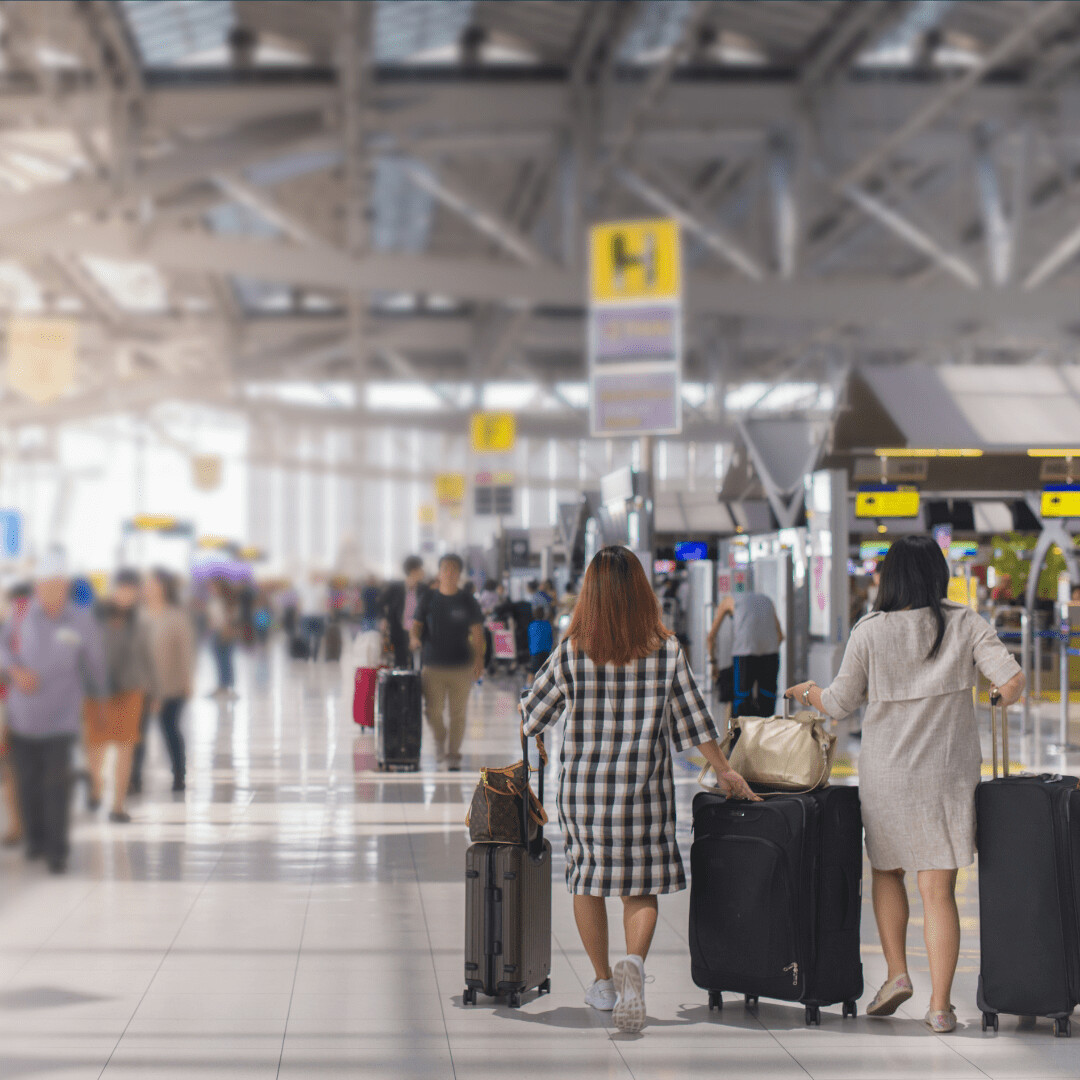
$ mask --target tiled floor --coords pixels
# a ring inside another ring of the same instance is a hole
[[[837,1009],[826,1010],[822,1028],[807,1030],[800,1009],[766,1001],[752,1014],[733,999],[721,1014],[708,1014],[705,994],[690,981],[686,939],[687,894],[664,898],[647,989],[649,1025],[640,1037],[621,1036],[581,1002],[591,972],[577,938],[558,859],[554,892],[553,993],[513,1011],[483,999],[475,1008],[462,1007],[464,815],[476,774],[436,774],[427,755],[419,775],[385,777],[375,773],[371,737],[358,735],[340,701],[336,667],[285,662],[278,646],[241,664],[241,698],[228,707],[200,698],[186,717],[192,770],[186,798],[172,797],[156,732],[144,798],[133,803],[135,822],[124,828],[89,815],[79,794],[71,874],[55,880],[9,851],[0,857],[0,1080],[151,1080],[370,1077],[689,1080],[693,1078],[1039,1078],[1080,1076],[1080,1040],[1054,1040],[1047,1021],[1028,1028],[1005,1016],[998,1035],[981,1033],[973,995],[978,963],[975,874],[961,880],[965,940],[955,999],[963,1026],[953,1037],[933,1037],[920,1022],[929,988],[916,903],[911,955],[918,994],[893,1021],[842,1020]],[[514,760],[516,686],[488,683],[474,695],[468,745],[470,766]],[[864,919],[865,1005],[884,972],[868,907]],[[1013,756],[1044,768],[1064,769],[1042,744],[1015,738]],[[692,771],[679,769],[681,839],[688,846]]]

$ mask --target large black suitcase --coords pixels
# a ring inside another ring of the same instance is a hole
[[[343,646],[343,635],[340,623],[332,620],[327,627],[323,643],[323,660],[333,662],[340,662]]]
[[[1001,707],[1005,776],[997,778],[997,703],[991,703],[994,778],[977,786],[976,797],[981,959],[977,1001],[982,1014],[982,1029],[999,1029],[998,1013],[1053,1018],[1057,1037],[1071,1035],[1070,1015],[1080,1000],[1080,797],[1077,777],[1048,775],[1009,776],[1007,714]]]
[[[804,1004],[807,1024],[820,1024],[820,1007],[843,1002],[845,1017],[855,1016],[863,985],[860,945],[862,863],[862,821],[857,787],[829,787],[807,794],[775,795],[757,803],[729,799],[703,791],[693,799],[694,824],[689,939],[694,983],[709,991],[710,1009],[723,1007],[722,992],[743,993],[749,1006],[764,996]]]
[[[464,1004],[475,1004],[478,991],[492,997],[507,996],[512,1008],[520,1006],[522,993],[535,988],[542,994],[550,992],[551,942],[551,846],[540,830],[534,839],[528,840],[527,799],[522,799],[522,842],[518,844],[473,843],[466,852],[465,978]],[[542,765],[539,770],[538,797],[543,802],[544,774]],[[528,762],[526,740],[522,740],[523,761]]]
[[[376,693],[375,726],[376,755],[378,767],[382,770],[413,771],[418,770],[422,737],[422,698],[420,673],[409,670],[392,670],[382,669],[379,673]]]

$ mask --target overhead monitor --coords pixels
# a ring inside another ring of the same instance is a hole
[[[890,547],[890,543],[886,541],[868,541],[860,544],[860,561],[864,562],[883,559]]]
[[[684,562],[708,559],[708,543],[699,541],[684,541],[675,544],[675,555],[677,560]]]

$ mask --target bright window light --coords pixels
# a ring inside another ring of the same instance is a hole
[[[776,412],[799,409],[816,410],[830,410],[834,403],[834,393],[831,387],[809,382],[780,383],[770,389],[765,382],[749,382],[728,392],[725,398],[725,407],[731,412],[744,412],[751,409],[766,412]]]
[[[25,313],[35,313],[43,310],[43,299],[38,282],[19,265],[11,262],[0,262],[0,310]]]
[[[589,403],[589,389],[587,384],[583,382],[563,382],[556,384],[556,390],[563,399],[574,408],[586,408]]]
[[[504,409],[509,410],[523,409],[532,403],[537,395],[539,388],[535,383],[521,382],[523,383],[489,383],[483,387],[482,396],[483,408],[494,410]]]
[[[365,397],[367,407],[373,410],[399,411],[434,411],[443,407],[443,401],[432,389],[425,385],[417,383],[398,383],[372,382],[367,385]]]
[[[350,408],[356,405],[356,394],[354,386],[348,383],[330,382],[314,383],[298,381],[248,383],[244,389],[248,397],[276,401],[286,404],[314,407],[331,408]]]
[[[692,407],[699,408],[705,404],[708,393],[708,389],[704,384],[696,383],[682,383],[682,397],[684,402]]]
[[[95,256],[81,256],[82,260],[88,271],[121,308],[129,311],[146,312],[162,312],[168,307],[168,297],[164,279],[156,267],[146,262],[123,261]]]

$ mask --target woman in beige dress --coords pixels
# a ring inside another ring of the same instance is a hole
[[[975,850],[974,791],[980,779],[982,757],[972,693],[977,670],[1000,690],[1005,705],[1017,702],[1024,688],[1024,674],[989,624],[969,608],[946,601],[949,567],[936,541],[923,535],[895,541],[884,560],[875,608],[853,628],[838,675],[827,689],[808,682],[789,688],[786,695],[840,720],[866,702],[859,766],[860,788],[868,854],[873,870],[873,905],[889,976],[866,1012],[872,1016],[889,1016],[914,993],[907,969],[906,942],[909,913],[904,874],[916,872],[924,909],[924,930],[933,987],[926,1023],[939,1034],[955,1029],[956,1019],[950,996],[959,952],[960,928],[955,898],[956,871],[973,863]]]

